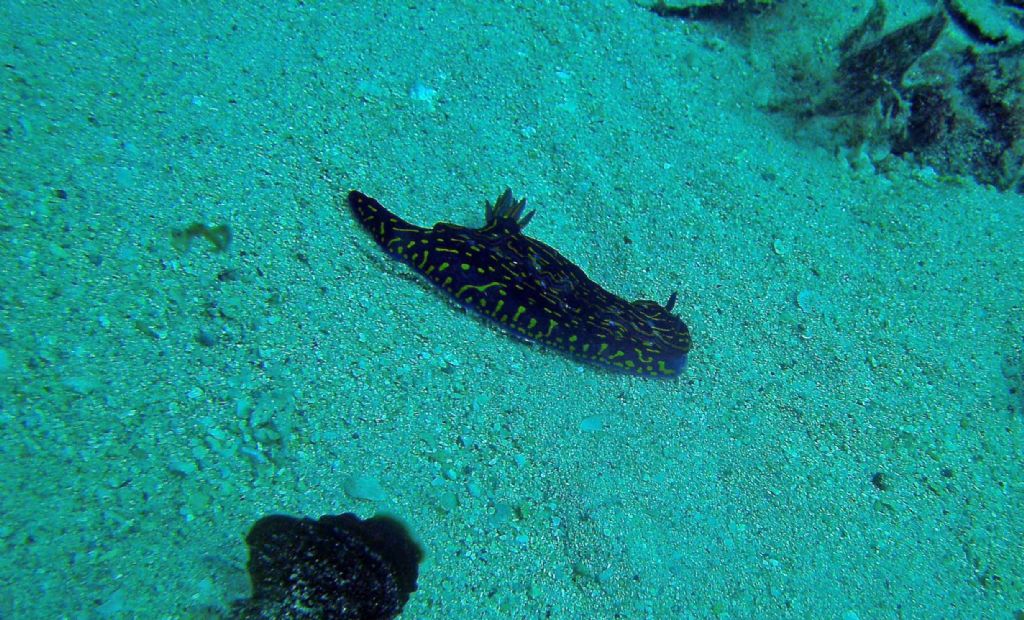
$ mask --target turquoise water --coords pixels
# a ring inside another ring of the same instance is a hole
[[[214,618],[248,592],[244,533],[262,515],[396,514],[428,553],[403,618],[1018,618],[1024,613],[1024,242],[1024,198],[888,160],[887,166],[850,166],[847,155],[764,109],[776,89],[774,70],[794,48],[809,50],[851,23],[849,11],[800,21],[791,8],[738,27],[661,19],[628,2],[506,3],[113,3],[2,3],[0,393],[0,618]],[[673,290],[695,340],[685,377],[669,382],[615,375],[514,339],[460,310],[372,244],[342,203],[348,189],[361,189],[416,223],[481,224],[484,204],[508,185],[538,210],[529,232],[576,262],[598,283],[626,298],[666,299]],[[171,236],[195,223],[229,226],[232,239],[223,252],[201,236],[187,244]]]

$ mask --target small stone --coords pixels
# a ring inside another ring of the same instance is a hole
[[[377,479],[372,476],[364,474],[356,474],[345,479],[343,487],[345,492],[352,498],[370,501],[381,501],[386,499],[387,495],[380,483]]]
[[[511,521],[514,515],[514,509],[509,503],[499,502],[494,505],[494,512],[489,519],[491,526],[496,527],[502,526]]]
[[[439,498],[439,504],[442,510],[449,513],[455,511],[458,507],[459,504],[457,496],[452,491],[445,491]]]
[[[279,515],[264,517],[255,523],[246,537],[249,553],[248,569],[253,593],[252,598],[233,603],[231,618],[331,618],[340,620],[360,618],[392,619],[398,616],[409,597],[417,588],[419,565],[423,558],[423,551],[400,522],[390,517],[377,516],[364,521],[352,513],[339,515],[325,515],[318,520],[300,519]]]
[[[605,416],[601,415],[593,415],[585,418],[579,423],[579,430],[586,432],[596,432],[603,429],[605,421]]]
[[[176,459],[172,459],[168,464],[168,468],[171,473],[184,477],[189,477],[197,473],[198,467],[195,462]]]
[[[205,347],[211,347],[217,344],[217,337],[204,329],[199,329],[195,338],[197,343]]]
[[[818,296],[814,291],[807,289],[798,292],[796,299],[797,304],[800,309],[805,312],[811,312],[817,309],[818,303]]]
[[[415,82],[409,91],[409,96],[412,100],[425,104],[428,109],[432,111],[434,107],[438,94],[437,90],[425,85],[421,82]]]
[[[62,382],[64,386],[81,395],[86,395],[97,389],[100,385],[98,381],[90,377],[79,376],[65,378]]]

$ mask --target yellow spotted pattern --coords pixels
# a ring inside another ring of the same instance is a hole
[[[551,346],[572,355],[618,371],[653,377],[676,377],[683,371],[692,342],[687,326],[672,312],[676,299],[674,292],[665,306],[649,300],[626,301],[591,281],[583,271],[551,247],[521,233],[534,214],[523,215],[525,200],[516,201],[508,189],[493,204],[487,203],[485,226],[474,229],[442,222],[426,229],[403,220],[372,198],[354,190],[348,194],[348,204],[357,219],[387,253],[406,263],[459,302],[519,336]]]

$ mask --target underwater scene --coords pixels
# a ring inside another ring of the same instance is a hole
[[[1024,3],[1019,0],[644,0],[145,2],[2,0],[0,18],[0,619],[374,620],[379,619],[1024,619]]]

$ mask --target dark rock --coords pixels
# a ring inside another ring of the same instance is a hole
[[[973,44],[982,48],[990,48],[1005,45],[1018,45],[1024,42],[1024,2],[1018,0],[942,0],[943,7],[958,30]]]
[[[693,20],[728,21],[739,16],[764,12],[778,4],[778,0],[656,0],[651,3],[642,5],[657,15],[663,17]]]
[[[942,174],[972,176],[977,180],[1005,190],[1024,191],[1024,45],[982,52],[969,48],[946,60],[947,77],[943,85],[918,87],[909,91],[911,109],[905,134],[893,144],[895,154],[912,153],[919,163],[931,166]]]
[[[825,99],[815,106],[814,114],[829,115],[862,114],[883,97],[891,96],[902,84],[904,74],[926,52],[934,45],[946,24],[945,13],[936,12],[882,36],[856,45],[848,36],[841,47],[849,49],[842,57],[836,73],[834,86]],[[884,12],[873,10],[862,25],[854,32],[862,39],[877,27],[878,14],[884,19]]]
[[[907,124],[905,135],[898,137],[893,146],[892,153],[899,155],[922,150],[944,140],[955,127],[955,113],[944,89],[936,86],[927,85],[912,89],[909,93],[910,105],[910,114]]]
[[[390,517],[377,516],[364,521],[350,512],[337,516],[324,516],[317,520],[275,515],[264,517],[255,523],[246,538],[250,553],[248,566],[253,592],[251,599],[236,602],[232,617],[242,620],[387,620],[397,616],[417,586],[418,567],[424,555],[402,524]]]
[[[803,122],[815,122],[834,133],[845,145],[858,150],[867,144],[890,147],[893,154],[932,168],[944,177],[969,176],[1003,190],[1024,191],[1024,10],[1005,0],[987,0],[971,4],[963,0],[943,0],[941,9],[883,35],[886,13],[883,1],[877,0],[867,15],[838,45],[839,63],[828,78],[819,78],[816,85],[769,109],[791,112]],[[949,34],[940,46],[935,44],[950,22]]]

